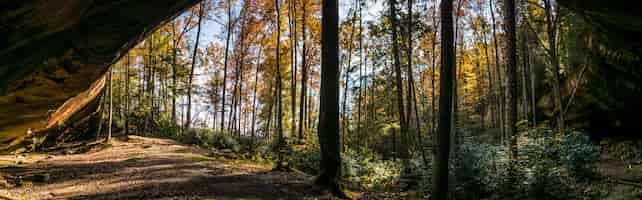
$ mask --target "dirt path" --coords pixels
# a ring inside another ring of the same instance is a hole
[[[130,137],[128,141],[115,139],[111,146],[97,145],[79,154],[65,155],[63,151],[60,155],[40,154],[24,156],[0,156],[0,190],[0,199],[204,199],[324,199],[325,195],[309,181],[313,178],[303,174],[271,171],[271,165],[208,157],[208,151],[177,143],[171,140],[136,137]]]

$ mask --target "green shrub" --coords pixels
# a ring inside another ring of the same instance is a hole
[[[290,150],[289,161],[290,166],[294,168],[302,171],[308,174],[315,175],[319,174],[319,169],[318,167],[321,160],[321,155],[319,150],[318,145],[308,144],[306,145],[301,145],[301,148]]]
[[[356,183],[364,187],[377,190],[382,190],[391,186],[399,181],[401,174],[402,165],[398,162],[390,160],[384,160],[379,156],[372,152],[357,152],[351,149],[347,149],[342,155],[343,165],[343,178],[351,182]]]
[[[465,140],[458,148],[450,162],[451,168],[451,177],[454,177],[454,191],[465,194],[465,199],[476,199],[489,196],[494,193],[504,188],[508,180],[508,163],[509,165],[508,153],[504,147],[496,145],[474,143],[472,140]]]
[[[229,149],[237,153],[244,149],[237,139],[230,135],[223,132],[211,130],[212,129],[189,129],[178,136],[177,140],[184,143],[188,144],[192,144],[202,146],[208,148],[225,149]]]
[[[519,153],[519,175],[518,180],[524,180],[520,184],[521,188],[530,196],[548,199],[571,199],[576,198],[580,195],[594,195],[592,194],[581,194],[583,191],[575,191],[572,185],[579,181],[586,181],[594,175],[595,171],[595,167],[598,160],[598,148],[592,144],[587,134],[575,131],[562,136],[556,136],[552,130],[546,129],[536,129],[530,131],[527,139],[527,143],[520,148]]]
[[[568,171],[569,175],[578,178],[590,178],[595,174],[596,164],[599,158],[599,152],[598,147],[592,144],[589,138],[585,133],[574,131],[566,135],[562,141],[562,162]]]
[[[156,122],[156,131],[152,131],[155,135],[153,136],[169,138],[173,139],[178,140],[178,139],[180,128],[177,124],[168,119],[162,118],[162,119]]]
[[[417,183],[416,188],[410,188],[415,189],[420,192],[426,194],[430,192],[432,188],[432,167],[433,163],[431,158],[429,158],[425,161],[421,158],[415,158],[410,160],[409,165],[410,163],[410,170],[418,179]]]
[[[388,160],[384,160],[375,153],[367,152],[357,152],[351,149],[348,149],[341,154],[342,158],[342,178],[348,183],[354,184],[368,188],[380,190],[389,187],[399,180],[401,169],[401,163]],[[318,143],[314,142],[302,145],[297,145],[297,148],[285,150],[291,153],[287,156],[291,167],[312,175],[319,175],[319,163],[321,159]]]

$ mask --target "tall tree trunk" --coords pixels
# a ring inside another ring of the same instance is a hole
[[[350,34],[349,40],[347,61],[346,65],[344,69],[344,81],[345,81],[343,97],[342,102],[342,124],[341,128],[342,132],[342,138],[343,150],[345,153],[347,143],[346,140],[349,123],[348,115],[347,110],[347,104],[349,79],[349,73],[352,60],[351,61],[352,56],[353,44],[354,33],[356,18],[356,0],[351,10],[352,14]]]
[[[256,103],[258,91],[258,82],[259,66],[261,61],[262,47],[262,45],[259,49],[258,55],[255,68],[255,72],[253,94],[252,106],[251,127],[251,147],[254,148],[255,141],[255,137],[256,111]]]
[[[145,100],[150,98],[150,73],[149,73],[151,66],[151,56],[149,56],[152,52],[150,46],[151,40],[147,39],[146,39],[144,44],[149,50],[147,55],[142,54],[141,56],[143,60],[143,65],[144,63],[142,70],[143,80],[142,80],[144,85],[141,85],[141,100],[140,104],[142,104],[146,103]],[[144,109],[145,107],[141,105],[141,111],[146,115],[139,120],[143,120],[141,128],[143,132],[140,134],[145,134],[148,130],[148,126],[149,118],[148,111]]]
[[[497,105],[498,99],[495,93],[494,80],[492,76],[491,64],[489,51],[488,49],[489,47],[486,34],[485,33],[486,28],[485,23],[482,26],[481,34],[483,49],[484,47],[484,55],[486,62],[487,73],[489,85],[488,92],[489,100],[487,100],[488,104],[487,104],[490,109],[491,119],[491,124],[495,127],[498,120],[497,111],[499,108]],[[482,18],[484,18],[483,11],[480,7],[480,14]]]
[[[348,87],[350,78],[349,77],[349,73],[352,60],[353,41],[356,18],[356,0],[354,6],[353,4],[352,14],[350,34],[349,40],[347,61],[346,65],[344,69],[344,81],[345,81],[343,97],[342,102],[342,126],[341,126],[343,142],[343,151],[346,150],[345,146],[347,145],[346,138],[349,125],[349,122],[347,110]]]
[[[146,73],[146,67],[145,67],[147,64],[145,60],[143,55],[141,55],[143,63],[139,68],[140,73],[138,93],[138,97],[137,108],[138,112],[144,112],[144,111],[141,105],[144,101],[145,91]],[[144,118],[137,118],[137,130],[138,134],[143,134],[145,129],[144,124]]]
[[[564,120],[564,114],[563,109],[561,92],[560,85],[560,63],[558,54],[557,41],[557,34],[559,22],[559,6],[556,6],[554,10],[553,5],[552,7],[550,0],[544,0],[546,17],[547,30],[549,49],[549,57],[551,61],[553,78],[553,84],[552,82],[554,99],[555,108],[557,115],[557,131],[563,134],[565,129]]]
[[[239,114],[238,115],[238,122],[239,124],[236,129],[238,138],[240,139],[241,135],[241,128],[240,124],[242,117],[243,112],[242,111],[243,101],[243,97],[242,93],[243,89],[243,81],[244,67],[245,59],[244,61],[245,55],[245,37],[247,33],[246,33],[244,24],[240,25],[242,26],[240,34],[240,52],[239,59],[238,57],[239,63],[237,72],[238,94],[238,98],[237,102],[238,108],[238,112],[234,112]],[[235,120],[237,114],[235,114]],[[235,109],[237,109],[236,106]]]
[[[240,124],[243,115],[243,109],[242,111],[243,105],[243,93],[242,95],[243,87],[243,72],[244,58],[243,60],[244,55],[243,54],[245,53],[240,53],[242,54],[240,59],[241,59],[240,63],[239,76],[238,78],[239,80],[238,102],[238,107],[239,105],[238,112],[238,121]],[[241,126],[239,125],[237,128],[239,138],[240,140],[241,132]],[[244,52],[244,50],[240,50],[243,52]]]
[[[125,126],[125,134],[128,135],[129,135],[129,111],[130,103],[129,105],[130,97],[130,80],[129,76],[130,72],[129,70],[130,66],[130,53],[127,53],[126,58],[127,65],[126,66],[125,84],[126,89],[125,94],[126,92],[125,99],[125,110],[124,114],[125,118],[124,119],[125,123],[124,128]]]
[[[177,80],[177,48],[178,50],[177,37],[175,31],[174,23],[172,23],[172,31],[173,35],[172,36],[173,40],[172,55],[172,86],[173,84],[172,99],[171,118],[172,124],[176,123],[176,99],[178,91]]]
[[[227,82],[226,84],[227,74],[228,64],[229,48],[230,40],[232,33],[232,19],[231,10],[232,4],[230,0],[228,0],[227,5],[227,14],[228,20],[227,25],[226,42],[224,60],[224,65],[222,90],[222,94],[221,99],[222,97],[221,110],[221,114],[220,129],[224,131],[225,119],[225,110],[226,92],[226,88]]]
[[[453,101],[452,108],[451,129],[451,133],[452,141],[453,145],[451,145],[451,151],[457,152],[457,148],[459,143],[460,136],[457,131],[457,126],[459,115],[458,116],[459,110],[459,97],[458,84],[459,78],[457,75],[457,69],[458,71],[457,65],[463,66],[463,56],[460,60],[455,59],[456,64],[454,65],[455,67],[452,72],[455,80],[454,79],[452,90],[452,94]],[[455,42],[454,47],[455,54],[457,54],[458,44],[457,40],[461,38],[459,43],[462,44],[462,50],[464,47],[462,42],[463,38],[459,32],[460,27],[459,22],[460,17],[459,14],[464,0],[456,0],[457,4],[455,12],[454,27],[454,38]],[[463,67],[459,69],[460,71]],[[458,74],[462,74],[461,72]],[[457,156],[457,154],[454,155]]]
[[[357,126],[356,135],[359,137],[361,134],[361,112],[362,96],[363,80],[362,82],[363,74],[364,57],[363,52],[363,35],[362,14],[362,10],[361,1],[357,0],[358,4],[359,12],[359,75],[358,79],[359,83],[359,87],[357,99]]]
[[[505,113],[504,115],[505,107],[505,93],[504,84],[502,78],[502,71],[500,65],[500,61],[498,51],[499,51],[498,36],[496,31],[495,8],[493,5],[493,0],[489,0],[489,4],[491,16],[492,27],[493,41],[494,45],[495,67],[495,73],[497,78],[498,90],[498,94],[499,101],[497,101],[498,105],[497,107],[499,122],[500,133],[502,138],[501,141],[502,143],[505,142],[505,138],[506,134],[505,130]]]
[[[150,96],[149,95],[150,101],[150,127],[153,132],[154,126],[154,100],[155,94],[154,96],[155,85],[154,78],[155,70],[156,66],[154,60],[154,34],[152,33],[150,37],[149,44],[149,70],[150,72],[149,77],[148,88]]]
[[[435,164],[433,168],[433,194],[435,200],[446,200],[448,197],[448,164],[450,145],[450,139],[452,112],[452,89],[454,76],[455,62],[456,58],[454,46],[453,19],[453,4],[452,0],[442,0],[440,5],[441,15],[441,30],[442,34],[441,41],[441,59],[442,65],[441,70],[439,107],[439,113],[440,117],[437,135],[437,148],[435,152]]]
[[[521,75],[522,100],[523,114],[523,120],[529,120],[529,105],[530,101],[528,97],[528,75],[527,75],[529,67],[530,53],[528,48],[527,39],[527,35],[528,33],[523,28],[521,40],[522,56],[523,68],[522,66]]]
[[[276,30],[277,34],[276,41],[277,39],[276,52],[276,84],[277,96],[276,94],[277,102],[277,131],[278,137],[277,148],[279,149],[279,162],[283,161],[280,158],[282,156],[280,151],[283,147],[285,142],[284,139],[282,126],[283,124],[282,99],[282,85],[281,81],[280,58],[280,17],[279,0],[275,0],[276,14]]]
[[[155,102],[156,98],[161,95],[160,94],[156,94],[156,81],[155,77],[157,72],[156,71],[157,65],[156,60],[152,54],[152,59],[151,61],[152,63],[150,71],[150,100],[150,121],[151,129],[154,130],[155,126],[156,113],[157,113],[158,106]]]
[[[218,106],[218,99],[219,97],[214,96],[213,103],[212,102],[213,106],[212,121],[213,122],[212,126],[212,130],[216,130],[216,125],[218,113],[217,114]],[[215,89],[214,94],[217,95],[218,95],[219,91],[219,82],[217,78],[218,78],[218,71],[216,71],[214,77],[215,77],[215,81],[214,85]]]
[[[517,129],[516,124],[518,116],[518,111],[517,100],[519,96],[518,92],[517,79],[518,75],[517,71],[516,38],[516,17],[515,0],[504,0],[504,7],[505,11],[504,18],[506,34],[506,63],[508,87],[509,87],[508,99],[507,132],[507,136],[510,137],[510,152],[511,164],[510,177],[513,177],[512,183],[516,183],[515,177],[516,177],[517,151]]]
[[[408,103],[407,109],[408,119],[407,117],[408,122],[407,125],[410,126],[411,118],[413,110],[414,105],[415,123],[415,131],[416,135],[417,147],[420,151],[423,158],[427,158],[424,154],[421,135],[421,121],[419,117],[416,96],[415,92],[414,71],[412,66],[413,52],[413,32],[413,6],[413,0],[408,0],[407,4],[408,16],[408,29],[407,33],[408,47],[407,55],[408,63],[407,71],[408,81],[407,93],[408,97],[407,99]]]
[[[183,28],[181,32],[177,35],[176,30],[175,23],[172,23],[172,41],[173,45],[172,50],[172,75],[173,89],[172,94],[173,92],[172,99],[172,116],[171,114],[172,123],[176,123],[176,115],[177,111],[176,108],[177,102],[176,104],[176,99],[178,95],[178,88],[177,65],[178,65],[177,61],[178,47],[183,36],[188,30],[189,28],[189,21],[191,21],[191,17],[194,15],[190,15],[190,18],[187,20],[188,22]]]
[[[431,93],[432,91],[431,98],[431,131],[434,135],[435,134],[437,130],[436,113],[436,93],[435,89],[436,89],[435,85],[436,75],[436,61],[437,57],[436,48],[438,27],[436,15],[437,11],[437,1],[435,1],[434,10],[432,14],[433,28],[433,34],[431,47],[432,49],[432,56],[431,79]]]
[[[235,119],[237,108],[237,101],[238,81],[238,68],[237,68],[235,73],[234,82],[234,86],[232,92],[232,98],[231,111],[229,114],[228,119],[228,130],[229,130],[231,134],[235,134],[234,124],[236,123],[236,117]],[[238,60],[236,65],[237,67],[238,65]]]
[[[530,81],[531,101],[532,119],[533,127],[537,127],[537,123],[536,104],[536,81],[536,77],[534,69],[534,66],[532,62],[533,59],[529,59],[529,67]]]
[[[315,182],[318,184],[331,188],[331,191],[336,194],[343,194],[339,181],[341,169],[340,143],[339,128],[339,107],[338,103],[339,97],[339,47],[338,43],[339,35],[338,27],[339,15],[338,13],[339,9],[337,0],[324,0],[322,3],[322,23],[321,27],[322,33],[322,59],[320,99],[318,132],[321,154],[321,160],[319,168],[321,172]]]
[[[297,83],[296,79],[297,69],[297,50],[296,52],[297,44],[296,17],[296,0],[291,0],[291,5],[289,5],[290,11],[289,15],[290,21],[290,27],[291,49],[291,58],[292,56],[291,65],[292,70],[291,77],[291,128],[290,132],[293,137],[297,126],[296,121],[296,95]]]
[[[395,79],[397,99],[398,111],[400,127],[401,142],[401,146],[399,154],[400,158],[404,159],[409,158],[408,145],[407,128],[407,124],[403,95],[403,86],[402,82],[400,60],[399,55],[399,51],[397,31],[398,24],[396,16],[396,0],[389,0],[389,12],[391,19],[392,31],[392,41],[394,61]]]
[[[270,140],[271,133],[272,129],[271,128],[273,116],[274,104],[275,104],[276,88],[272,85],[274,84],[270,83],[269,92],[271,98],[269,103],[268,106],[268,118],[266,126],[266,133],[268,141]],[[274,88],[274,92],[273,93],[273,88]]]
[[[408,0],[407,4],[408,16],[407,33],[406,38],[408,42],[407,59],[408,64],[407,69],[408,82],[407,83],[407,94],[406,92],[407,98],[407,107],[406,115],[407,113],[406,124],[408,129],[411,124],[412,118],[413,106],[415,106],[415,111],[417,106],[412,103],[415,102],[414,83],[414,78],[412,64],[413,47],[412,44],[413,43],[412,38],[412,33],[413,29],[412,28],[413,24],[412,19],[412,14],[413,0]],[[420,130],[418,125],[416,130],[414,131],[419,135]],[[414,120],[416,124],[419,125],[419,120],[418,118]],[[409,137],[411,133],[407,133],[407,137]]]
[[[301,33],[302,31],[302,60],[301,65],[302,69],[301,90],[300,102],[299,113],[299,123],[298,132],[299,142],[303,143],[302,142],[304,137],[303,135],[304,123],[304,119],[306,104],[305,100],[307,96],[306,92],[307,90],[307,66],[306,59],[307,61],[306,36],[306,2],[302,0],[302,28]]]
[[[108,142],[112,141],[111,140],[112,132],[113,112],[113,71],[110,67],[109,72],[109,107],[108,126],[108,132],[106,140]]]
[[[193,51],[191,66],[190,71],[190,75],[188,79],[188,89],[187,93],[188,97],[187,108],[186,121],[184,125],[186,130],[189,129],[192,122],[191,115],[191,106],[192,100],[191,102],[192,92],[192,83],[194,74],[194,70],[198,51],[197,52],[200,38],[201,28],[202,17],[203,19],[204,7],[202,2],[199,6],[199,14],[197,32],[195,44]]]

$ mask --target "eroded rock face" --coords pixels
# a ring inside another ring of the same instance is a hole
[[[605,137],[642,138],[639,133],[642,128],[639,124],[638,116],[642,111],[642,36],[642,12],[629,1],[615,0],[610,1],[596,0],[557,0],[561,5],[570,10],[582,20],[578,24],[585,25],[586,33],[581,33],[571,40],[577,40],[577,44],[569,51],[578,53],[579,64],[570,62],[568,67],[571,73],[564,82],[562,90],[565,95],[565,103],[572,101],[568,106],[566,116],[569,124],[588,129],[593,137]],[[552,110],[550,95],[546,95],[540,102],[550,102],[543,106],[544,110]],[[576,92],[572,91],[581,79],[581,85]],[[591,63],[585,70],[583,62]],[[579,27],[573,27],[575,31]]]
[[[69,112],[74,113],[81,110],[92,103],[73,103],[86,101],[69,99],[86,91],[95,91],[102,88],[91,87],[106,72],[108,67],[142,39],[148,33],[156,27],[197,3],[199,0],[24,0],[20,1],[0,1],[0,152],[16,144],[30,130],[36,132],[62,125],[72,116]],[[67,104],[77,106],[67,107],[65,117],[58,116],[50,117],[53,113],[60,113],[59,107],[69,100]],[[96,94],[77,98],[95,98]]]

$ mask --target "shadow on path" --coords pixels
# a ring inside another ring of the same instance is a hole
[[[115,140],[112,147],[81,154],[67,155],[52,155],[40,154],[23,157],[17,156],[0,156],[0,160],[22,163],[10,166],[0,166],[0,175],[14,179],[7,188],[0,187],[0,198],[5,197],[19,199],[287,199],[326,198],[322,191],[311,183],[311,177],[302,174],[270,171],[271,165],[232,160],[216,159],[205,156],[207,152],[201,149],[176,143],[170,140],[138,137],[134,140]],[[16,179],[22,179],[18,184]]]

